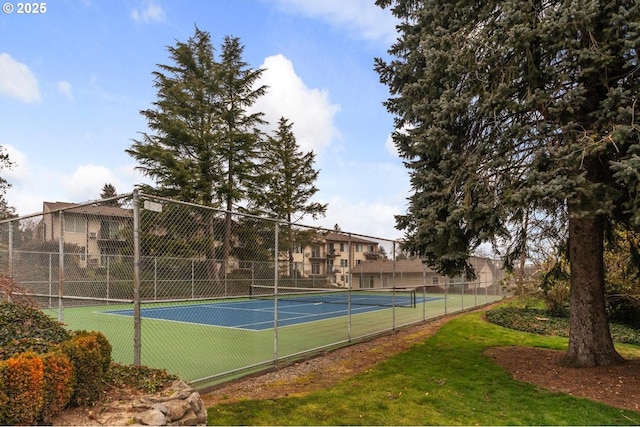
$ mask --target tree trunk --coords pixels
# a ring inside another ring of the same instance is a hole
[[[604,284],[603,239],[604,233],[603,220],[599,217],[581,217],[570,215],[569,222],[569,259],[571,271],[570,288],[570,331],[568,351],[563,360],[564,364],[576,367],[587,367],[622,363],[623,359],[615,350],[612,341],[605,309]]]

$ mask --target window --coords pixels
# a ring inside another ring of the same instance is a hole
[[[340,243],[340,251],[343,252],[345,251],[345,245],[344,243]]]
[[[116,240],[118,239],[119,229],[119,223],[116,221],[106,220],[101,221],[100,237],[101,239]]]
[[[348,263],[349,260],[347,259],[340,259],[340,266],[343,267],[347,267],[349,266]]]
[[[302,245],[300,244],[296,244],[293,249],[293,252],[296,253],[302,253],[303,251]]]
[[[87,222],[85,216],[72,215],[68,215],[64,217],[64,231],[72,233],[86,233],[87,227]]]
[[[432,278],[432,284],[435,285],[439,285],[439,278],[440,277],[436,276]]]
[[[374,277],[371,276],[367,277],[361,276],[359,280],[360,289],[361,288],[373,288],[374,286]]]
[[[319,246],[316,246],[312,248],[312,254],[311,256],[315,258],[320,258],[321,256],[320,257],[321,250]]]
[[[363,250],[363,245],[361,244],[356,244],[355,247],[355,252],[362,252]]]
[[[312,263],[311,266],[311,274],[319,275],[320,273],[320,263]]]

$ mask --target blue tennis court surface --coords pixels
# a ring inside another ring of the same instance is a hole
[[[251,300],[249,301],[219,302],[148,308],[141,309],[141,317],[144,318],[234,328],[260,331],[273,328],[275,305],[272,300]],[[349,309],[348,305],[320,302],[300,302],[278,301],[278,326],[285,326],[333,318],[347,315]],[[380,310],[388,310],[392,307],[384,306],[352,305],[350,309],[352,314],[357,314]],[[109,314],[133,316],[133,310],[105,311]],[[416,308],[402,307],[396,309],[407,310],[412,310]],[[436,300],[441,298],[432,298]]]

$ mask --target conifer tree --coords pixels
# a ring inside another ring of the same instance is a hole
[[[117,196],[117,192],[115,186],[107,182],[102,188],[101,192],[100,199],[108,199],[113,198]],[[121,203],[117,200],[110,200],[105,202],[101,202],[102,205],[119,207]]]
[[[467,0],[377,0],[378,6],[389,7],[400,20],[400,36],[390,50],[391,61],[376,59],[376,69],[392,95],[385,104],[396,120],[395,142],[410,172],[412,189],[407,214],[397,217],[397,226],[406,232],[406,248],[442,273],[474,275],[467,258],[482,243],[515,235],[510,224],[526,224],[526,213],[540,212],[568,234],[568,256],[571,270],[570,321],[570,343],[565,362],[577,366],[607,365],[622,361],[611,341],[604,303],[603,247],[604,235],[616,225],[635,231],[640,227],[640,137],[638,95],[640,91],[640,67],[637,48],[640,44],[640,10],[636,1],[542,0],[471,1]]]
[[[246,199],[261,142],[261,136],[256,127],[262,123],[261,114],[248,112],[253,103],[266,91],[264,86],[254,87],[263,70],[252,70],[242,59],[243,47],[237,37],[226,37],[222,44],[219,60],[211,43],[210,34],[196,27],[194,35],[185,42],[178,42],[168,50],[172,65],[159,64],[153,75],[158,98],[150,109],[140,111],[148,123],[151,133],[142,133],[141,140],[135,140],[127,152],[139,162],[138,169],[155,181],[155,186],[142,186],[143,191],[188,202],[227,210],[223,235],[223,256],[227,261],[231,248],[231,211],[236,203]],[[213,230],[212,218],[200,218],[207,230]],[[213,249],[208,256],[214,257]]]
[[[306,153],[302,152],[298,144],[292,129],[293,123],[282,117],[274,134],[269,137],[262,153],[262,161],[259,168],[259,186],[254,189],[252,200],[252,207],[258,211],[267,213],[271,217],[287,223],[286,230],[282,230],[280,245],[289,252],[289,264],[290,274],[293,274],[293,260],[292,245],[311,238],[301,233],[295,233],[291,226],[306,216],[310,216],[315,219],[325,214],[327,205],[311,201],[318,189],[315,185],[320,171],[314,169],[315,154],[311,151]]]
[[[4,178],[0,176],[0,219],[7,219],[12,218],[17,216],[16,212],[14,207],[9,206],[8,202],[5,197],[7,191],[12,185]],[[1,145],[0,148],[0,169],[6,168],[9,169],[13,166],[13,162],[10,160],[9,155]]]

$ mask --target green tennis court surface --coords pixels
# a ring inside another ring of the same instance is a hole
[[[383,295],[379,293],[360,293],[347,295],[317,292],[316,294],[305,293],[295,294],[286,293],[279,296],[276,315],[275,297],[271,296],[266,299],[255,299],[243,301],[219,302],[147,308],[140,310],[142,318],[252,330],[262,330],[275,328],[276,320],[279,327],[334,318],[350,314],[357,314],[387,309],[391,307],[415,308],[415,293],[403,293]],[[118,315],[133,316],[133,310],[111,310],[104,313]]]
[[[246,299],[169,303],[143,303],[141,310],[141,340],[140,361],[143,365],[163,369],[199,386],[216,383],[267,366],[272,366],[282,360],[322,349],[344,344],[366,337],[485,303],[501,297],[433,294],[418,294],[416,307],[363,306],[353,303],[349,306],[329,303],[277,301],[278,328],[274,329],[276,303],[271,299]],[[103,332],[113,347],[112,356],[115,362],[132,365],[134,358],[134,319],[130,314],[133,310],[133,304],[113,304],[87,307],[65,307],[63,321],[71,330],[94,330]],[[45,310],[54,318],[59,317],[56,309]],[[178,314],[192,318],[169,318]]]

